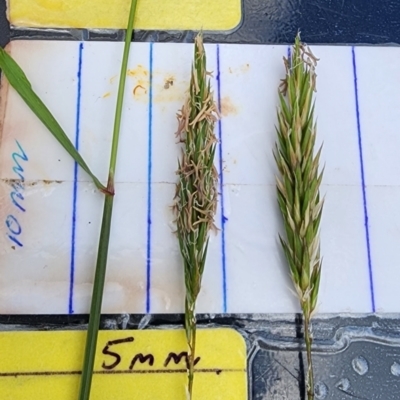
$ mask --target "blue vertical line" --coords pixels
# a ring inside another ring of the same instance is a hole
[[[227,287],[226,264],[225,225],[228,219],[225,217],[224,200],[224,185],[223,162],[223,152],[222,129],[222,123],[221,119],[218,120],[219,142],[219,167],[220,171],[219,175],[220,195],[221,217],[221,236],[222,258],[222,270],[223,292],[223,312],[226,313],[228,308],[227,303]],[[221,115],[221,80],[220,57],[220,47],[218,43],[216,47],[217,51],[217,92],[218,110]]]
[[[152,210],[152,138],[153,106],[153,42],[150,43],[149,58],[149,97],[148,120],[148,179],[147,202],[147,257],[146,272],[147,276],[146,293],[146,313],[149,313],[151,308],[150,296],[151,292],[151,240]]]
[[[74,168],[74,182],[73,191],[72,214],[71,248],[70,263],[70,276],[69,299],[69,314],[74,314],[74,309],[73,305],[74,297],[75,264],[76,250],[76,230],[77,208],[77,197],[78,175],[78,165],[75,161]],[[77,90],[76,113],[75,143],[75,148],[79,151],[80,122],[81,106],[82,73],[82,67],[83,51],[84,45],[80,42],[79,49],[77,81]]]
[[[370,294],[371,298],[372,312],[376,312],[375,303],[374,289],[373,274],[371,256],[370,236],[369,231],[368,211],[367,202],[365,179],[364,165],[363,154],[362,139],[360,117],[360,113],[358,91],[356,60],[355,49],[352,45],[352,59],[353,65],[354,83],[356,110],[357,123],[358,141],[360,162],[361,174],[362,192],[363,198],[364,220],[366,238],[366,242],[368,259],[368,265],[370,285]]]

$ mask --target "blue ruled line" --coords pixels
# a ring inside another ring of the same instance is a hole
[[[150,43],[149,60],[149,98],[148,121],[148,180],[147,203],[147,274],[146,297],[146,313],[149,313],[151,308],[150,296],[151,292],[151,245],[152,205],[152,187],[151,183],[152,179],[152,137],[153,103],[153,87],[152,83],[153,77],[153,43]]]
[[[74,180],[73,193],[72,216],[71,250],[70,261],[70,276],[69,299],[69,314],[73,314],[74,312],[73,304],[75,272],[76,235],[77,204],[78,167],[78,165],[75,161],[74,168]],[[77,90],[76,113],[75,147],[79,151],[80,122],[81,106],[82,73],[82,62],[84,45],[80,42],[79,49],[79,56],[77,78]]]
[[[356,107],[357,126],[359,151],[360,163],[361,174],[362,192],[363,198],[364,220],[366,239],[367,252],[368,260],[368,264],[370,287],[371,304],[372,312],[375,312],[376,309],[375,304],[374,285],[373,278],[373,273],[371,257],[371,251],[370,240],[369,227],[368,212],[366,191],[365,178],[364,165],[363,152],[362,139],[360,117],[360,113],[358,91],[357,73],[356,60],[355,49],[353,45],[352,50],[352,57],[354,80],[355,99]]]
[[[219,172],[220,195],[221,217],[221,236],[222,258],[222,270],[223,292],[223,312],[226,313],[228,308],[227,299],[227,290],[226,257],[225,234],[225,225],[228,220],[225,216],[224,201],[224,186],[223,163],[223,154],[222,131],[222,122],[220,118],[218,122],[219,140]],[[216,49],[217,49],[217,90],[218,110],[221,115],[221,84],[220,61],[220,47],[217,43]]]

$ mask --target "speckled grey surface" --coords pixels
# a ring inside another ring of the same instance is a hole
[[[400,320],[375,317],[354,318],[349,317],[318,320],[314,321],[314,350],[313,355],[315,375],[315,399],[347,400],[345,399],[391,400],[400,399]],[[252,400],[290,399],[289,400],[305,399],[304,375],[306,370],[305,357],[302,351],[301,339],[293,337],[293,330],[288,322],[278,321],[271,324],[266,322],[262,331],[255,331],[250,334],[251,351],[250,349],[249,374]]]

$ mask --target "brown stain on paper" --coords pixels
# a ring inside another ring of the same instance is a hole
[[[155,86],[153,101],[155,103],[170,103],[179,102],[183,104],[189,85],[189,81],[178,81],[174,74],[170,72],[168,73],[157,71],[155,71],[155,75],[163,75],[163,83]]]
[[[173,86],[175,79],[173,76],[170,76],[164,79],[165,84],[164,85],[164,89],[167,90],[171,87]]]
[[[138,81],[140,82],[133,88],[133,96],[136,98],[142,96],[140,95],[145,95],[147,94],[147,90],[145,86],[143,86],[143,82],[142,81]]]
[[[225,117],[231,115],[237,115],[238,113],[238,109],[237,107],[228,96],[226,96],[221,99],[221,115]]]
[[[20,179],[10,179],[6,178],[4,179],[0,179],[0,181],[12,187],[14,186],[12,185],[17,185],[20,187],[24,186],[27,187],[32,187],[37,185],[41,183],[45,184],[43,185],[60,184],[64,182],[61,180],[40,180],[26,181],[28,180],[23,181]]]
[[[228,70],[230,74],[233,74],[238,75],[247,73],[250,69],[250,65],[248,62],[237,67],[229,67]]]
[[[150,74],[148,70],[139,64],[133,69],[129,69],[127,72],[127,76],[133,79],[134,83],[132,91],[133,97],[137,100],[147,100],[147,96],[150,83],[149,76]]]
[[[173,73],[156,70],[152,72],[153,82],[153,103],[159,103],[184,102],[187,91],[189,86],[189,82],[183,81],[178,81]],[[131,91],[135,100],[146,102],[149,101],[148,95],[150,86],[150,71],[139,64],[136,68],[128,70],[127,75],[128,77],[133,79],[133,85]],[[160,79],[162,76],[162,83],[159,83]]]
[[[128,77],[136,77],[149,76],[149,71],[140,64],[138,64],[136,68],[132,69],[128,69],[127,74]]]

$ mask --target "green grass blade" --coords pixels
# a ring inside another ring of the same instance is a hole
[[[0,48],[0,67],[11,86],[14,88],[28,106],[64,148],[80,166],[83,170],[89,174],[98,189],[102,191],[106,190],[99,180],[92,172],[84,160],[74,146],[60,125],[43,102],[34,91],[28,79],[23,71],[15,61],[4,49]]]
[[[79,400],[89,400],[94,366],[102,304],[107,263],[111,224],[113,207],[114,191],[114,180],[120,129],[126,77],[128,60],[130,51],[137,0],[132,0],[131,7],[126,35],[117,101],[110,162],[110,166],[107,190],[104,206],[103,217],[99,242],[95,277],[92,298],[88,331],[86,341],[85,352],[79,397]]]

